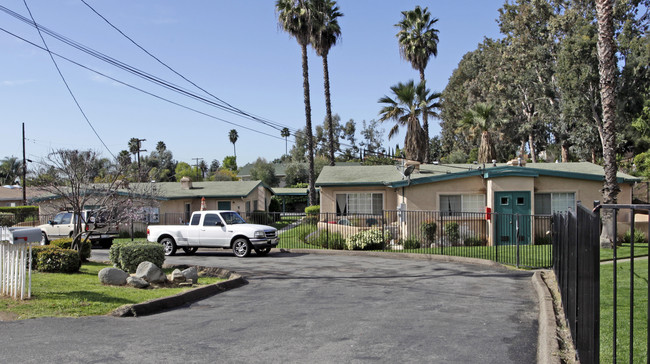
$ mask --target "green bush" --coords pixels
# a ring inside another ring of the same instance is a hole
[[[43,246],[37,245],[32,247],[31,251],[32,269],[34,270],[38,270],[38,257],[41,252],[45,250],[57,249],[61,249],[55,246],[49,245]]]
[[[317,231],[306,238],[306,242],[311,245],[314,245],[329,249],[340,250],[345,250],[346,246],[345,240],[340,233],[332,232],[321,231]]]
[[[315,205],[313,206],[309,206],[305,208],[305,212],[307,216],[305,217],[304,221],[305,223],[314,225],[318,222],[320,210],[320,205]]]
[[[115,261],[111,260],[116,267],[130,273],[135,273],[139,264],[145,261],[149,261],[159,267],[163,265],[165,258],[163,246],[161,244],[149,242],[130,242],[126,244],[120,244],[119,250],[119,258]]]
[[[5,226],[9,227],[14,225],[14,215],[10,213],[1,213],[0,211],[0,226]]]
[[[87,262],[90,257],[91,253],[92,244],[89,240],[84,242],[82,239],[81,243],[82,247],[81,248],[80,257],[82,262]],[[50,242],[50,246],[51,245],[58,247],[62,249],[72,249],[73,238],[60,238],[62,239],[57,239]]]
[[[634,232],[634,244],[645,244],[647,241],[645,235],[642,231],[636,230]],[[624,235],[623,234],[622,242],[626,244],[630,244],[631,242],[631,235],[630,230],[626,231]]]
[[[345,242],[348,250],[379,250],[384,248],[385,242],[391,239],[390,231],[386,230],[382,235],[382,230],[378,229],[371,229],[369,230],[362,231],[354,235],[347,238]]]
[[[472,237],[465,238],[464,241],[464,245],[467,246],[486,246],[487,244],[487,239],[476,236],[470,236]]]
[[[42,272],[67,273],[73,273],[78,272],[81,265],[81,263],[78,252],[76,250],[68,249],[64,249],[53,247],[48,249],[44,249],[38,252],[37,265],[38,270]]]
[[[409,238],[409,239],[403,241],[402,244],[403,244],[403,248],[409,250],[416,249],[420,249],[421,245],[420,241],[417,241],[419,240],[413,238]],[[435,229],[435,222],[434,224],[434,231]]]
[[[458,223],[456,222],[449,222],[445,224],[444,229],[446,235],[449,240],[452,244],[457,244],[459,240],[460,236],[460,228]]]
[[[432,243],[435,241],[435,236],[437,228],[437,223],[432,220],[427,220],[423,222],[422,222],[420,226],[420,230],[427,242]]]
[[[120,260],[120,252],[122,248],[123,247],[130,244],[136,243],[139,241],[127,241],[121,240],[123,241],[114,241],[109,250],[109,259],[115,267],[120,268],[119,262]]]

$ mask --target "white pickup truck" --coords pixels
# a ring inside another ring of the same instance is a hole
[[[253,249],[259,255],[267,255],[272,248],[278,246],[279,238],[276,228],[264,225],[248,224],[236,211],[197,211],[192,214],[189,225],[149,225],[147,229],[147,241],[163,243],[165,255],[174,255],[178,248],[182,248],[186,254],[194,254],[199,247],[232,249],[236,257],[247,257]]]

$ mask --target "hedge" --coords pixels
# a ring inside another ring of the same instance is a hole
[[[130,273],[135,273],[139,264],[145,261],[151,262],[157,266],[162,268],[165,258],[163,245],[157,243],[142,241],[131,241],[114,243],[109,250],[109,258],[113,265],[118,268]]]
[[[82,246],[81,248],[80,257],[82,262],[86,262],[90,258],[91,252],[92,244],[89,240],[84,242],[82,238],[81,242]],[[62,239],[57,239],[50,242],[50,246],[51,245],[64,249],[72,249],[72,244],[74,240],[73,238],[60,238]]]
[[[40,250],[37,254],[37,269],[42,272],[73,273],[78,272],[81,265],[81,263],[78,252],[76,250],[53,247],[52,248]]]

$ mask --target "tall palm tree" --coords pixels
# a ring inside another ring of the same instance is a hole
[[[426,7],[423,10],[420,6],[416,6],[414,10],[402,12],[403,17],[401,21],[394,26],[399,28],[397,35],[401,56],[411,63],[412,67],[419,72],[421,83],[425,82],[424,70],[426,69],[430,56],[437,57],[438,31],[434,26],[438,19],[432,18]],[[423,126],[428,146],[429,139],[429,133],[428,114],[425,110],[423,114]],[[428,147],[426,149],[426,162],[430,162],[430,152]]]
[[[462,128],[469,128],[471,134],[475,139],[480,133],[480,144],[478,154],[478,163],[490,163],[496,156],[494,145],[493,145],[489,131],[493,129],[497,124],[496,115],[493,105],[482,103],[476,103],[464,116],[460,123]]]
[[[404,143],[404,151],[407,159],[423,162],[428,148],[428,143],[425,137],[424,131],[418,119],[420,115],[432,108],[435,100],[440,94],[432,94],[426,88],[424,83],[420,83],[416,86],[412,80],[404,84],[400,83],[391,87],[391,89],[395,97],[394,99],[387,96],[382,97],[378,102],[386,105],[380,111],[380,121],[392,120],[396,122],[394,126],[390,129],[388,136],[390,139],[398,133],[400,126],[406,126],[407,130]]]
[[[233,145],[234,156],[236,160],[236,149],[235,144],[238,139],[238,134],[236,130],[235,129],[231,129],[229,133],[229,139],[230,141]]]
[[[0,185],[13,185],[16,180],[22,175],[22,162],[16,157],[5,157],[0,163]]]
[[[331,47],[335,45],[341,34],[341,30],[337,19],[342,16],[335,1],[329,0],[314,0],[315,16],[315,24],[311,39],[312,45],[316,52],[323,59],[324,85],[324,89],[326,105],[326,120],[329,130],[328,136],[330,165],[335,166],[334,155],[334,134],[332,124],[329,72],[328,65],[328,54]]]
[[[290,135],[290,130],[286,127],[284,127],[281,131],[281,136],[285,138],[285,155],[289,154],[288,153],[288,144],[287,139]]]
[[[315,177],[314,168],[314,153],[313,136],[311,118],[311,113],[307,47],[310,43],[313,29],[313,5],[311,1],[307,0],[278,0],[276,3],[276,11],[278,15],[278,21],[281,28],[295,38],[301,48],[302,58],[303,82],[306,125],[309,171],[309,205],[314,205],[316,202]]]
[[[603,202],[607,204],[616,204],[617,196],[620,189],[617,182],[616,139],[616,127],[615,123],[616,109],[616,74],[617,70],[616,61],[616,49],[614,39],[613,10],[613,0],[596,0],[596,6],[598,26],[598,40],[597,45],[599,64],[600,92],[603,115],[603,154],[605,174],[605,179],[603,191]],[[615,222],[611,211],[603,211],[602,215],[603,223],[603,234],[601,238],[601,247],[612,247],[615,238],[613,226]]]

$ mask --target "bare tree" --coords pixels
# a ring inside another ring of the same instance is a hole
[[[50,153],[40,167],[38,182],[39,188],[51,197],[51,205],[58,210],[70,210],[75,217],[75,224],[73,232],[73,249],[81,250],[81,239],[88,240],[95,231],[106,226],[114,226],[128,222],[143,211],[145,207],[152,207],[156,204],[154,183],[134,183],[129,185],[126,181],[121,180],[123,166],[118,163],[114,163],[110,174],[104,178],[104,183],[93,183],[98,173],[97,166],[98,154],[94,151],[65,150],[61,149]],[[94,217],[88,221],[84,221],[82,212],[88,206],[93,206]],[[87,225],[88,230],[82,231],[82,223]]]

